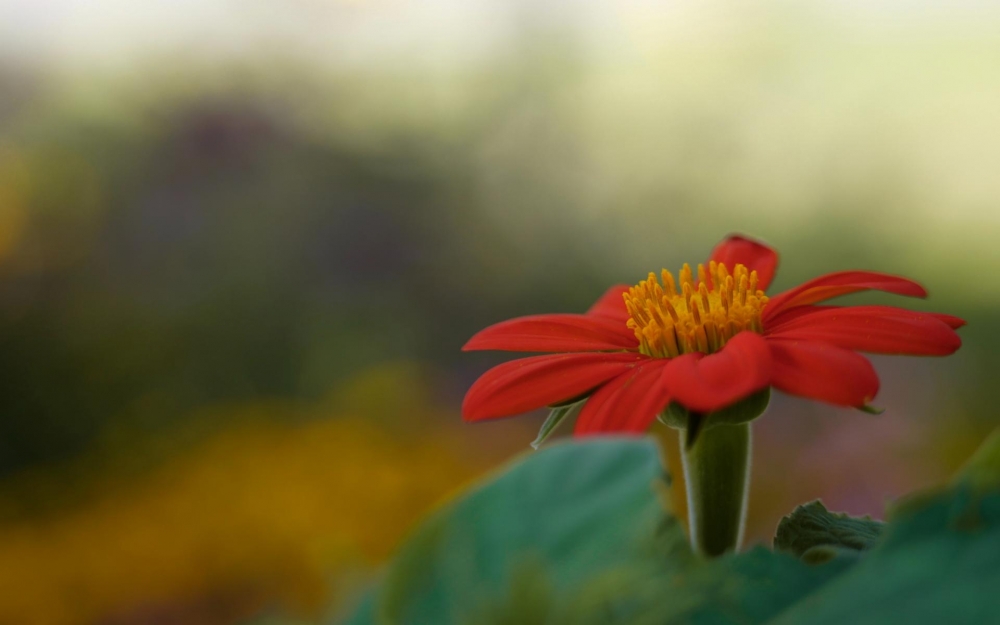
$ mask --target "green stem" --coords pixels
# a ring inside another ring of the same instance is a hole
[[[751,439],[749,423],[709,425],[697,434],[694,444],[689,449],[683,442],[687,437],[682,435],[682,459],[687,491],[690,539],[695,552],[712,557],[738,549],[742,539],[747,503],[747,495],[750,470],[750,453]]]

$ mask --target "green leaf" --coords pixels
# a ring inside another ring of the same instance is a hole
[[[583,401],[552,408],[548,416],[541,427],[536,439],[531,443],[531,447],[537,450],[548,438],[561,423],[583,405]]]
[[[595,389],[591,389],[589,390],[570,398],[548,405],[549,408],[557,408],[579,403],[583,402],[593,394]]]
[[[806,551],[829,550],[845,554],[813,566],[789,553],[773,552],[759,547],[742,554],[698,563],[676,572],[658,572],[631,587],[620,600],[646,601],[631,619],[600,621],[633,625],[680,625],[690,623],[810,625],[906,623],[920,625],[993,623],[1000,619],[1000,535],[1000,492],[977,498],[967,484],[944,494],[885,528],[884,534],[861,559],[857,550],[843,547],[818,546]]]
[[[881,408],[869,405],[866,404],[857,408],[860,411],[868,414],[875,415],[880,415],[885,412],[885,408]]]
[[[845,574],[782,614],[774,625],[851,623],[861,625],[888,623],[937,624],[974,624],[1000,621],[1000,539],[1000,434],[998,430],[983,444],[949,488],[938,488],[916,494],[893,506],[882,539]]]
[[[391,564],[382,587],[375,596],[376,623],[462,623],[480,620],[483,607],[508,597],[515,574],[533,562],[540,563],[533,576],[544,575],[555,596],[566,597],[570,592],[629,561],[640,561],[668,519],[655,487],[664,485],[658,447],[651,440],[606,438],[583,442],[558,444],[534,453],[424,522]],[[669,543],[687,545],[680,527],[676,522]],[[540,603],[538,596],[528,596],[533,606]]]
[[[817,625],[848,623],[859,625],[893,623],[905,623],[919,625],[988,623],[1000,620],[1000,554],[1000,492],[984,497],[973,497],[968,486],[962,486],[936,497],[889,524],[884,540],[837,580],[816,592],[774,621],[776,625],[807,623]]]
[[[840,549],[863,551],[871,548],[881,535],[884,524],[869,517],[853,518],[847,515],[829,512],[819,500],[797,507],[791,514],[783,518],[778,526],[774,540],[774,549],[788,551],[800,557],[809,552],[813,552],[810,560],[814,562],[823,557],[821,553],[839,554]],[[825,552],[812,551],[820,547],[827,548]]]
[[[650,553],[645,568],[638,563],[633,564],[630,577],[616,588],[613,600],[603,602],[604,615],[613,614],[611,618],[594,618],[593,609],[565,621],[569,623],[599,623],[603,625],[686,625],[692,623],[728,623],[751,624],[764,623],[775,617],[849,568],[852,563],[836,562],[821,566],[811,566],[789,554],[775,553],[760,547],[738,556],[727,555],[713,560],[696,560],[681,564],[660,554]],[[573,602],[585,602],[594,597],[595,591],[587,588],[588,595],[579,597]]]
[[[664,625],[731,623],[781,625],[991,623],[1000,618],[1000,473],[994,452],[997,439],[992,438],[953,486],[910,498],[907,505],[896,509],[888,525],[829,513],[818,503],[802,506],[784,521],[775,544],[791,553],[757,548],[745,553],[707,560],[692,555],[678,520],[665,511],[654,490],[667,488],[654,444],[633,439],[606,439],[555,445],[532,455],[435,515],[418,530],[390,566],[384,583],[365,605],[359,625],[453,625]]]

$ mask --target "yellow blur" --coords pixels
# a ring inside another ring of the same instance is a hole
[[[386,555],[417,516],[442,495],[464,481],[479,468],[457,456],[447,436],[421,435],[408,442],[358,418],[348,418],[290,425],[257,421],[228,428],[136,482],[125,486],[108,478],[101,494],[79,508],[48,519],[29,519],[0,526],[0,622],[30,625],[67,625],[91,622],[113,614],[131,621],[167,608],[173,618],[187,622],[182,611],[201,614],[207,611],[221,619],[246,615],[273,601],[299,612],[316,612],[338,588],[331,574],[349,578],[349,571],[363,572]]]

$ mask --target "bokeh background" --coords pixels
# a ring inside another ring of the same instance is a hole
[[[1000,364],[1000,12],[992,2],[713,1],[347,0],[0,0],[0,624],[313,622],[332,619],[358,594],[418,517],[476,477],[527,449],[543,414],[474,426],[462,424],[458,408],[467,385],[506,354],[461,354],[462,342],[486,324],[521,314],[584,310],[610,283],[639,281],[649,271],[701,260],[722,236],[736,230],[766,239],[783,253],[774,292],[823,272],[859,267],[903,274],[925,283],[932,299],[905,305],[965,316],[964,349],[949,359],[874,358],[883,381],[878,417],[777,396],[757,425],[748,539],[767,542],[778,519],[801,502],[821,496],[832,509],[879,516],[890,498],[947,478],[997,423],[995,380]],[[661,431],[671,463],[672,433]]]

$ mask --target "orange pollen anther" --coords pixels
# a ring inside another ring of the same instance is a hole
[[[762,333],[761,312],[769,300],[763,291],[757,290],[758,278],[756,271],[749,271],[743,264],[738,264],[730,271],[724,264],[711,261],[707,269],[704,265],[697,265],[697,283],[690,266],[685,264],[679,273],[677,283],[670,271],[662,270],[662,286],[654,273],[623,294],[630,317],[627,324],[634,332],[640,343],[640,351],[650,356],[668,358],[691,352],[714,353],[736,334],[746,330]]]

